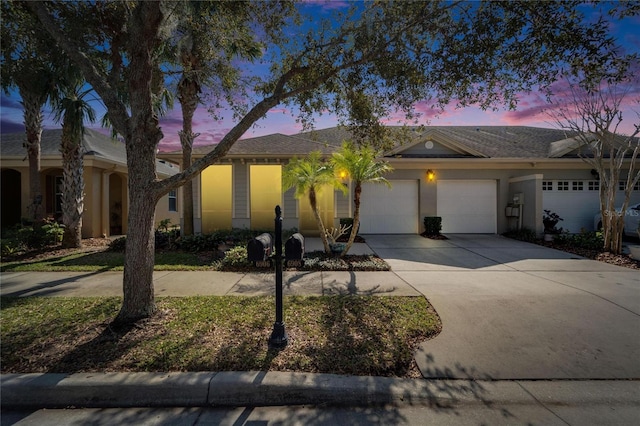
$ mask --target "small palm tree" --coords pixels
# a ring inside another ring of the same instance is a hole
[[[53,100],[54,111],[56,121],[62,121],[62,137],[60,149],[62,154],[63,176],[62,204],[64,231],[62,244],[64,248],[81,247],[82,243],[81,237],[82,217],[84,206],[84,193],[82,140],[84,133],[84,123],[85,119],[93,123],[96,119],[94,111],[85,99],[90,90],[81,91],[79,84],[63,92]]]
[[[318,151],[313,151],[306,158],[302,159],[293,158],[284,168],[282,178],[284,191],[295,187],[295,197],[300,198],[305,195],[308,195],[310,204],[319,229],[321,239],[326,253],[331,252],[326,233],[326,229],[322,221],[317,204],[317,194],[320,188],[328,185],[346,192],[345,186],[336,177],[332,163],[322,160],[322,154]]]
[[[366,146],[355,148],[352,142],[344,142],[340,150],[333,154],[331,161],[338,173],[343,174],[353,182],[354,190],[354,215],[353,222],[348,242],[341,256],[346,255],[355,240],[358,231],[360,219],[360,206],[361,200],[362,184],[367,182],[384,184],[391,188],[390,182],[383,176],[394,169],[388,163],[377,159],[377,152],[370,147]]]

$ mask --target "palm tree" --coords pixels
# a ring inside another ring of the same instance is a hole
[[[177,96],[181,104],[183,128],[179,132],[182,149],[182,170],[191,167],[194,141],[200,134],[193,132],[193,116],[201,101],[202,87],[207,87],[208,96],[218,103],[236,87],[240,74],[238,69],[231,65],[231,59],[235,57],[252,60],[262,55],[261,46],[251,31],[247,31],[243,21],[248,20],[249,8],[242,2],[193,1],[184,3],[183,18],[179,21],[178,33],[182,36],[178,38],[176,53],[182,71],[177,87]],[[192,235],[194,231],[193,194],[193,183],[190,179],[183,186],[183,224],[182,235]],[[226,37],[217,37],[209,30],[213,27],[219,29],[230,29],[224,33]]]
[[[354,241],[358,231],[360,219],[360,204],[361,200],[362,184],[367,182],[384,184],[391,188],[390,182],[383,175],[394,169],[386,162],[377,160],[377,154],[371,147],[365,146],[357,148],[351,143],[345,142],[339,151],[333,154],[331,161],[337,172],[342,173],[352,181],[354,186],[354,215],[353,222],[348,242],[341,256],[346,255]]]
[[[3,90],[8,93],[17,87],[24,110],[23,114],[26,137],[24,145],[26,149],[29,167],[29,193],[34,221],[39,221],[43,217],[40,168],[41,136],[43,128],[43,109],[54,89],[55,76],[50,63],[53,48],[52,44],[39,38],[41,27],[33,17],[25,12],[23,2],[2,2],[1,50],[2,62],[2,72],[0,76]]]
[[[318,150],[310,153],[306,158],[302,159],[293,158],[284,168],[282,177],[283,183],[283,190],[287,190],[291,188],[295,187],[295,197],[300,198],[306,194],[308,194],[310,204],[319,229],[321,239],[326,253],[331,252],[326,233],[326,229],[322,221],[317,204],[317,193],[321,188],[329,185],[346,192],[345,186],[336,178],[332,163],[323,160],[322,155]]]
[[[82,140],[84,132],[84,123],[85,119],[93,123],[96,119],[94,111],[86,101],[85,97],[92,89],[81,91],[81,87],[78,83],[76,86],[62,93],[53,100],[54,111],[56,121],[62,120],[62,137],[60,149],[62,154],[63,176],[62,204],[64,231],[62,244],[64,248],[81,247],[82,243],[81,231],[82,227],[82,217],[84,206],[84,193]]]

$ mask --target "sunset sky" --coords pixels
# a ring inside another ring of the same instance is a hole
[[[549,108],[543,95],[539,93],[521,94],[517,110],[509,112],[503,108],[496,111],[484,111],[474,107],[459,109],[452,106],[436,116],[426,103],[417,103],[414,109],[422,114],[419,124],[440,125],[515,125],[545,127],[555,127],[553,120],[545,110]],[[244,138],[276,133],[294,134],[302,130],[302,125],[296,122],[296,111],[279,106],[269,111],[266,117],[256,123],[254,127],[245,133]],[[204,106],[200,106],[194,117],[194,131],[201,134],[196,140],[196,145],[208,145],[216,143],[233,127],[234,123],[230,114],[221,114],[225,117],[220,121],[214,121]],[[17,90],[8,94],[2,93],[0,129],[2,133],[24,132],[22,108]],[[634,17],[612,24],[612,31],[628,51],[640,52],[640,17]],[[161,119],[161,127],[165,136],[160,144],[160,149],[164,151],[180,149],[178,133],[182,125],[180,109],[177,100],[174,109]],[[630,134],[634,123],[638,123],[640,87],[632,86],[626,96],[623,111],[624,122],[619,131]],[[329,2],[309,2],[304,6],[307,12],[315,16],[333,9],[346,7],[346,2],[333,1]],[[335,126],[337,122],[335,117],[326,114],[317,116],[314,127],[320,129]],[[45,128],[58,128],[49,111],[45,111]],[[554,87],[554,92],[561,94],[567,92],[566,82],[558,82]],[[384,122],[390,125],[402,124],[401,117],[392,117]],[[93,105],[101,118],[105,108],[96,100]]]

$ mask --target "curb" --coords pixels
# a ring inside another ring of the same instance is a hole
[[[286,406],[300,405],[365,407],[389,405],[396,406],[427,406],[443,408],[501,405],[538,405],[589,406],[600,404],[640,406],[640,380],[508,380],[500,381],[409,379],[381,377],[285,372],[255,372],[140,373],[6,374],[0,375],[0,393],[2,409],[87,408],[168,407],[201,407]]]
[[[423,379],[401,379],[397,378],[285,372],[201,372],[197,373],[142,373],[6,374],[0,376],[0,390],[3,408],[58,408],[73,407],[96,408],[137,407],[206,407],[306,405],[355,406],[398,405],[421,405],[450,406],[466,398],[478,400],[473,381],[454,381],[456,391],[445,381],[435,381]]]

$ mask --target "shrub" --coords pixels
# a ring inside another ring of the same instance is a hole
[[[538,238],[535,231],[528,228],[524,228],[517,230],[509,231],[501,235],[506,237],[522,241],[529,242],[536,242]]]
[[[196,234],[194,235],[184,236],[177,240],[176,244],[179,249],[187,252],[196,253],[207,251],[216,251],[218,246],[219,241],[215,234]]]
[[[604,241],[602,232],[598,231],[586,231],[582,230],[579,234],[561,234],[556,237],[555,242],[559,244],[590,250],[602,250],[604,246]]]
[[[424,217],[425,235],[439,235],[442,228],[442,217],[432,217],[426,216],[428,217]]]
[[[167,230],[163,230],[157,229],[155,232],[155,249],[166,249],[168,250],[177,248],[177,244],[176,242],[181,232],[177,229]]]
[[[247,260],[247,250],[245,246],[237,246],[225,252],[225,257],[221,260],[221,267],[241,268],[248,267],[252,266],[252,263]]]
[[[0,239],[1,253],[2,256],[10,256],[16,254],[24,249],[24,245],[21,241],[16,238],[5,238],[1,240]]]
[[[29,249],[41,249],[48,246],[59,244],[62,240],[64,232],[64,226],[58,223],[54,219],[50,218],[49,219],[45,219],[33,226],[23,227],[17,230],[16,238]]]
[[[110,242],[108,250],[110,251],[117,252],[124,252],[126,247],[126,237],[124,236],[116,239]]]

